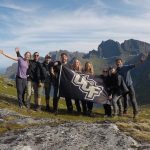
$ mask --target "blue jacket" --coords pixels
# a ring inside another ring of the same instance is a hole
[[[123,78],[127,86],[131,86],[133,83],[130,72],[131,69],[135,68],[135,65],[125,65],[121,67],[118,67],[117,70],[118,74],[120,74]]]

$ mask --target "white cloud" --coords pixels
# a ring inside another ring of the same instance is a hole
[[[149,8],[150,6],[150,1],[148,0],[123,0],[123,2],[129,5],[138,6],[142,7],[143,8]]]
[[[26,12],[31,12],[36,11],[38,7],[34,6],[34,8],[32,7],[24,7],[23,5],[19,5],[15,3],[12,2],[14,1],[9,1],[11,0],[7,1],[4,1],[0,3],[0,7],[1,7],[14,10],[23,12],[28,13]]]
[[[34,13],[29,10],[25,6],[23,10],[21,6],[13,7],[19,11],[27,10],[28,14],[24,13],[16,12],[10,16],[3,15],[3,18],[0,18],[9,26],[8,33],[13,37],[7,40],[0,39],[1,48],[8,49],[14,49],[14,47],[18,46],[22,48],[24,53],[25,50],[30,50],[33,52],[37,50],[41,52],[44,56],[48,51],[52,50],[67,49],[73,51],[79,50],[81,51],[88,52],[89,50],[96,49],[102,40],[112,39],[117,40],[121,42],[127,39],[133,38],[145,41],[150,43],[150,15],[146,11],[146,16],[144,11],[143,14],[135,17],[131,16],[125,16],[121,14],[116,15],[110,14],[106,11],[110,8],[104,2],[100,0],[96,0],[93,5],[86,4],[73,11],[61,10],[56,9],[49,10],[46,15],[41,15],[36,12],[36,8],[33,7]],[[135,0],[123,0],[128,4],[132,2],[134,4]],[[140,0],[136,2],[141,2]]]

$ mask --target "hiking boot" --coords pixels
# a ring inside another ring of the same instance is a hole
[[[47,105],[45,111],[50,112],[50,107],[48,106]]]
[[[58,115],[58,110],[53,110],[54,115]]]
[[[137,117],[139,113],[138,111],[137,111],[133,113],[133,118],[137,118]]]
[[[35,111],[41,111],[41,106],[39,104],[35,109]]]
[[[127,115],[127,111],[125,111],[127,110],[123,111],[123,115]]]

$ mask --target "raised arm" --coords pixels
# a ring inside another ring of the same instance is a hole
[[[15,58],[9,55],[4,53],[3,50],[0,50],[0,54],[4,55],[6,57],[15,61],[18,61],[18,58]]]
[[[19,50],[20,50],[17,46],[15,49],[17,56],[18,57],[22,57],[23,58],[21,55]]]

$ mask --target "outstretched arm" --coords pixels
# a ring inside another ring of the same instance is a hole
[[[4,53],[3,50],[0,50],[0,54],[1,54],[8,58],[13,60],[18,61],[18,58],[15,58],[9,55]]]

